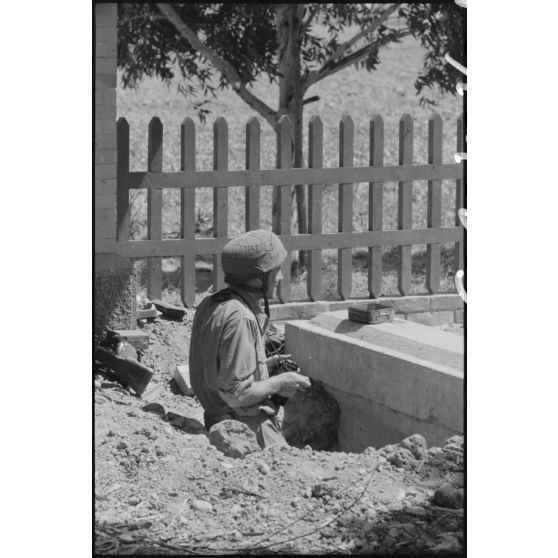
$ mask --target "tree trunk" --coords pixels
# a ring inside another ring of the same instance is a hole
[[[278,44],[278,67],[280,75],[279,82],[280,94],[278,116],[287,115],[293,124],[294,136],[292,164],[295,169],[303,166],[303,150],[302,107],[303,95],[300,64],[302,31],[304,4],[282,4],[277,6],[276,13],[276,20]],[[308,232],[307,221],[307,207],[304,185],[294,185],[298,231],[303,234]],[[278,192],[276,187],[274,191],[273,216],[273,229],[276,233],[279,227],[277,207]],[[304,265],[303,251],[299,255],[299,264]]]

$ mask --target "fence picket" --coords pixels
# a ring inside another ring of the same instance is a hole
[[[214,237],[227,237],[228,231],[228,186],[215,188],[213,191],[213,215]],[[228,166],[228,125],[226,121],[223,117],[218,117],[214,124],[214,170],[227,170]],[[224,279],[224,275],[219,254],[213,254],[213,269],[214,287],[216,291],[220,290],[226,286]]]
[[[162,172],[163,140],[163,126],[161,120],[157,117],[153,117],[149,124],[148,131],[148,172]],[[162,188],[157,188],[148,190],[147,225],[149,239],[157,241],[161,239],[162,223]],[[160,298],[162,293],[162,256],[153,256],[148,258],[147,267],[147,291],[149,297]]]
[[[428,162],[432,164],[442,164],[442,154],[443,124],[441,116],[435,112],[429,119],[428,154]],[[441,243],[427,244],[426,281],[426,287],[430,293],[435,294],[439,289],[440,283]],[[432,228],[439,228],[441,224],[442,198],[442,187],[441,180],[429,180],[428,185],[427,216],[427,227]]]
[[[314,116],[310,119],[309,126],[309,168],[322,168],[323,164],[323,125],[321,120],[318,116]],[[311,234],[318,234],[322,232],[322,184],[308,184],[308,191],[309,214],[308,231]],[[311,301],[316,301],[320,299],[321,291],[321,250],[313,250],[309,252],[308,265],[307,293]]]
[[[399,165],[411,165],[413,161],[413,132],[414,124],[410,114],[404,114],[400,120],[399,133]],[[401,181],[398,187],[398,229],[412,229],[412,181]],[[401,295],[405,296],[410,293],[412,262],[412,244],[398,246],[399,261],[398,262],[398,289]]]
[[[129,191],[126,178],[129,171],[129,125],[126,119],[122,117],[117,121],[117,242],[125,242],[129,240],[129,218],[130,214]]]
[[[384,162],[384,123],[381,115],[374,115],[370,122],[370,166],[382,167]],[[381,296],[382,286],[382,246],[368,248],[368,287],[371,298],[377,298]],[[368,231],[375,231],[382,230],[383,224],[383,182],[369,182],[369,222]]]
[[[291,168],[292,164],[293,127],[288,117],[284,114],[278,122],[277,145],[277,167],[282,169],[285,168]],[[291,188],[288,183],[287,185],[278,185],[277,211],[278,215],[279,234],[284,235],[290,235],[291,213]],[[277,292],[279,300],[283,303],[290,301],[291,291],[291,255],[289,252],[287,257],[281,268],[283,277],[278,286]]]
[[[246,169],[253,170],[260,170],[260,124],[258,118],[252,117],[246,125]],[[258,229],[260,225],[260,188],[256,185],[245,187],[245,227],[247,231]]]
[[[456,194],[455,217],[455,226],[462,226],[458,214],[458,210],[464,207],[464,186],[463,179],[456,179]],[[463,114],[460,114],[457,121],[457,152],[461,153],[465,151],[464,146],[464,129]],[[455,251],[456,255],[455,262],[455,273],[459,270],[464,270],[464,242],[457,242],[455,245]],[[461,165],[465,165],[467,163],[462,161]]]
[[[195,124],[191,118],[185,118],[181,125],[181,170],[195,170],[196,136]],[[195,213],[195,188],[183,188],[181,191],[181,237],[184,239],[194,239],[196,222]],[[182,301],[185,306],[190,308],[194,305],[195,295],[195,253],[191,253],[182,255],[181,262]]]
[[[353,167],[354,140],[354,126],[353,121],[350,116],[344,115],[340,123],[339,134],[339,167]],[[338,226],[338,232],[352,232],[353,208],[353,183],[339,183]],[[351,297],[352,283],[352,249],[340,249],[338,252],[338,292],[342,299],[346,300]]]

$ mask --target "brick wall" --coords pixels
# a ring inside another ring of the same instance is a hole
[[[101,251],[98,247],[102,245],[102,251],[106,252],[116,237],[116,67],[117,45],[117,3],[96,4],[95,5],[95,173],[95,238],[96,252]]]

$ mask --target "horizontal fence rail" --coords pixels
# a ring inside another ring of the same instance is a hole
[[[187,188],[205,187],[216,188],[246,186],[269,186],[289,184],[327,183],[360,182],[377,182],[423,180],[459,179],[463,177],[462,163],[456,164],[436,165],[431,164],[376,167],[352,167],[309,169],[297,169],[247,170],[164,172],[159,173],[147,172],[129,172],[124,184],[130,189]]]
[[[398,289],[403,296],[410,293],[412,244],[426,244],[427,289],[431,293],[438,292],[440,284],[441,247],[442,243],[455,243],[457,269],[462,266],[464,231],[457,214],[463,199],[464,163],[442,164],[442,118],[434,113],[429,120],[428,164],[413,165],[413,120],[406,113],[399,122],[399,165],[384,166],[384,122],[378,114],[370,120],[370,166],[353,166],[354,125],[350,116],[343,117],[339,130],[339,167],[323,168],[323,127],[321,119],[315,115],[309,122],[308,168],[292,168],[292,124],[285,115],[279,122],[277,132],[277,169],[260,169],[260,123],[255,117],[246,124],[246,170],[228,170],[228,126],[225,118],[218,118],[214,125],[214,155],[213,170],[197,171],[195,167],[196,149],[196,131],[193,119],[187,118],[181,123],[181,171],[163,172],[163,126],[159,118],[152,118],[148,130],[148,160],[146,172],[129,172],[130,145],[128,121],[121,117],[117,123],[117,252],[126,257],[147,259],[147,295],[160,298],[162,289],[162,258],[181,257],[182,302],[191,308],[195,297],[195,256],[213,256],[213,285],[217,290],[225,286],[219,255],[228,240],[228,187],[245,186],[245,228],[252,230],[260,227],[260,189],[264,186],[275,186],[274,203],[277,210],[274,225],[289,254],[282,268],[284,278],[277,289],[280,302],[290,302],[291,251],[307,251],[307,293],[311,301],[321,300],[321,250],[333,249],[338,251],[338,292],[342,299],[350,298],[352,285],[352,248],[368,248],[368,288],[371,299],[382,295],[382,249],[388,246],[396,246],[398,251]],[[180,188],[180,239],[162,239],[162,188]],[[213,188],[213,238],[195,238],[195,188]],[[147,240],[129,240],[130,190],[147,189]],[[291,185],[308,184],[308,234],[291,235]],[[322,189],[326,184],[337,184],[339,188],[338,233],[324,233],[322,229]],[[368,231],[353,231],[353,184],[369,182]],[[412,229],[412,184],[419,180],[428,181],[427,228]],[[398,230],[383,230],[383,190],[385,182],[398,182]],[[441,227],[442,204],[441,183],[444,179],[456,181],[455,227]],[[463,146],[463,119],[459,116],[456,147]]]

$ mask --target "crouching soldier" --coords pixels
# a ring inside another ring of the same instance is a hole
[[[193,324],[189,357],[190,378],[194,392],[204,408],[205,427],[209,429],[221,420],[232,419],[243,422],[253,430],[261,447],[287,444],[276,418],[278,407],[270,398],[275,394],[290,398],[296,391],[310,386],[310,379],[295,372],[284,372],[270,377],[289,355],[265,359],[264,335],[269,321],[269,299],[282,277],[280,267],[286,257],[287,253],[279,238],[268,230],[255,230],[243,234],[227,243],[221,255],[222,266],[228,287],[204,299],[196,311]],[[260,307],[263,299],[265,311]]]

